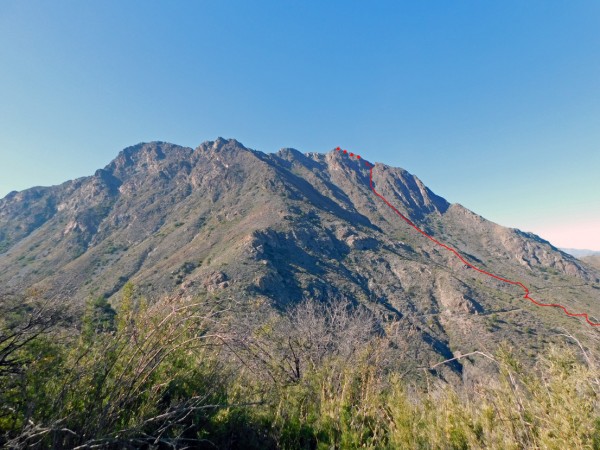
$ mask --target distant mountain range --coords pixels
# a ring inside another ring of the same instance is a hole
[[[600,255],[600,251],[596,251],[584,249],[583,249],[561,248],[561,250],[578,258],[587,256],[596,255]]]
[[[521,289],[481,275],[407,226],[371,190],[366,166],[335,151],[324,154],[283,149],[272,155],[246,148],[237,141],[218,138],[194,149],[161,142],[143,143],[124,149],[110,164],[93,175],[50,187],[36,187],[20,192],[12,192],[0,201],[0,285],[5,292],[18,292],[33,287],[80,305],[89,296],[103,295],[116,304],[124,284],[131,280],[140,293],[151,299],[160,296],[214,296],[270,304],[274,311],[308,297],[324,301],[344,297],[368,306],[386,320],[395,320],[406,334],[407,351],[413,351],[420,362],[427,362],[484,347],[492,349],[505,340],[524,353],[540,351],[561,330],[577,331],[590,326],[556,308],[541,308],[524,299]],[[401,212],[429,234],[455,248],[477,267],[529,285],[533,297],[548,303],[563,303],[569,310],[588,313],[600,320],[600,270],[558,249],[536,235],[499,226],[457,204],[451,204],[427,188],[417,177],[402,169],[377,163],[372,171],[374,186]]]

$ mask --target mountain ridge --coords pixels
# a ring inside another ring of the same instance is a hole
[[[325,301],[341,297],[364,304],[418,332],[420,338],[406,345],[420,348],[425,360],[451,356],[453,347],[472,349],[479,339],[492,347],[505,340],[534,352],[562,327],[575,331],[583,324],[550,311],[538,311],[523,298],[518,289],[482,278],[397,221],[393,212],[370,191],[368,168],[337,153],[302,153],[291,148],[268,154],[248,149],[237,141],[218,138],[193,149],[163,142],[142,143],[122,150],[112,162],[92,175],[47,188],[34,188],[0,199],[0,281],[5,290],[18,291],[32,287],[81,305],[90,295],[102,295],[117,303],[121,289],[130,280],[145,297],[217,295],[260,302],[277,310],[307,298]],[[494,224],[456,203],[451,204],[427,188],[418,178],[405,170],[377,163],[371,172],[377,189],[403,214],[429,234],[452,246],[477,266],[530,285],[534,296],[548,302],[568,303],[569,309],[599,315],[600,273],[534,235]]]
[[[587,249],[562,248],[561,248],[559,249],[578,258],[595,255],[600,255],[600,251],[591,250]]]

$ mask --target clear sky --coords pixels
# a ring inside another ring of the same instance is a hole
[[[536,232],[557,245],[600,250],[600,2],[596,1],[365,1],[326,2],[292,1],[45,1],[1,0],[0,5],[0,196],[35,185],[47,185],[86,175],[107,164],[123,148],[143,141],[162,140],[192,147],[217,137],[236,138],[248,147],[270,152],[286,146],[305,151],[327,151],[338,145],[359,153],[371,161],[403,167],[421,178],[435,192],[500,224]]]

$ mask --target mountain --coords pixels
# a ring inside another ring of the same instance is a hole
[[[263,304],[275,311],[308,297],[324,301],[341,297],[365,304],[386,321],[394,321],[405,336],[407,351],[414,352],[423,364],[475,350],[492,349],[505,340],[525,354],[539,352],[558,332],[575,332],[590,328],[583,320],[567,317],[561,309],[539,307],[523,297],[523,289],[481,274],[410,227],[371,190],[369,168],[362,162],[335,151],[325,154],[283,149],[272,155],[246,148],[237,141],[218,138],[194,149],[161,142],[144,143],[124,149],[111,163],[93,175],[50,187],[37,187],[9,194],[0,201],[0,285],[4,292],[19,292],[32,287],[79,304],[92,295],[103,295],[115,304],[124,285],[130,280],[145,297],[210,295]],[[431,236],[456,249],[476,267],[528,286],[534,299],[548,303],[561,303],[570,311],[586,313],[600,321],[600,272],[533,234],[499,226],[457,204],[451,204],[427,188],[417,177],[402,169],[376,163],[372,170],[373,185],[396,209]]]
[[[600,270],[600,254],[592,254],[594,255],[585,256],[580,258],[581,260],[590,265]]]
[[[562,251],[578,258],[594,255],[600,255],[600,252],[591,250],[583,249],[561,248]]]

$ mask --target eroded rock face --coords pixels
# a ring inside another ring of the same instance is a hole
[[[228,278],[225,273],[221,272],[211,272],[204,277],[203,286],[210,292],[221,289],[224,289],[228,287],[230,283],[229,284]]]
[[[478,314],[483,311],[483,307],[475,300],[469,287],[457,281],[450,278],[446,273],[438,277],[436,285],[437,287],[437,296],[445,311],[449,314]]]
[[[358,233],[354,230],[348,227],[337,227],[335,230],[335,235],[339,245],[344,245],[350,249],[367,250],[371,250],[376,248],[378,244],[377,240],[364,233]]]
[[[257,289],[262,292],[265,292],[279,284],[283,281],[282,277],[274,270],[269,271],[269,272],[256,276],[253,281],[254,284]]]

